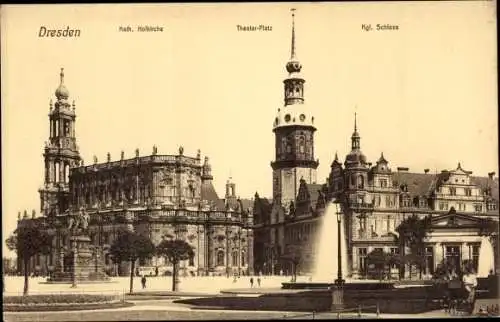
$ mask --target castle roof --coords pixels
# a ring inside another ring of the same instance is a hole
[[[211,204],[215,204],[217,210],[224,210],[225,208],[224,201],[218,197],[217,193],[212,183],[213,182],[208,181],[207,182],[203,182],[201,185],[201,199],[207,201]]]
[[[432,190],[449,176],[449,172],[442,172],[438,174],[413,173],[407,172],[395,172],[393,175],[394,185],[399,186],[402,184],[407,184],[409,195],[418,196],[426,196],[430,194]],[[487,177],[471,176],[471,184],[475,185],[483,191],[491,187],[491,197],[497,200],[499,199],[499,183],[498,178],[492,179]]]

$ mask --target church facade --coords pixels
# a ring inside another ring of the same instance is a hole
[[[160,155],[155,145],[151,154],[141,156],[138,149],[133,157],[127,159],[122,151],[119,160],[112,161],[109,152],[104,162],[99,162],[95,156],[92,164],[85,165],[80,155],[76,141],[75,120],[75,103],[68,104],[69,92],[64,83],[64,71],[60,70],[61,83],[55,93],[57,100],[54,105],[51,100],[49,114],[50,136],[44,150],[45,172],[43,187],[39,191],[41,204],[39,217],[33,211],[32,216],[18,214],[18,226],[34,224],[45,229],[54,236],[52,252],[47,256],[35,256],[31,262],[31,271],[41,273],[69,270],[68,259],[71,255],[69,223],[69,216],[83,209],[89,217],[88,233],[93,247],[102,258],[108,275],[129,275],[128,263],[114,264],[111,260],[109,248],[121,230],[127,229],[147,236],[157,245],[164,239],[184,239],[194,248],[194,257],[180,264],[181,272],[187,275],[251,274],[253,270],[253,219],[250,200],[239,199],[236,194],[236,185],[228,179],[225,198],[219,198],[212,183],[211,167],[208,157],[202,159],[200,150],[195,156],[186,156],[181,146],[177,155]],[[161,258],[154,258],[138,263],[139,270],[149,273],[158,267],[160,273],[172,270],[172,265]]]
[[[365,278],[368,271],[366,256],[377,247],[388,253],[399,253],[399,248],[394,237],[398,226],[404,219],[415,214],[421,217],[432,216],[431,230],[427,238],[425,274],[429,276],[444,259],[460,262],[471,259],[477,263],[481,238],[483,219],[488,218],[498,222],[498,179],[493,171],[486,176],[474,176],[459,163],[455,169],[432,173],[427,168],[422,172],[410,172],[408,168],[400,167],[393,171],[383,152],[375,163],[370,163],[361,148],[361,138],[355,116],[353,133],[351,137],[351,150],[346,156],[344,162],[335,154],[328,179],[321,183],[317,181],[316,170],[320,162],[314,159],[314,118],[306,107],[304,95],[304,80],[300,74],[302,66],[296,57],[295,38],[295,25],[293,21],[291,57],[286,66],[288,76],[284,81],[284,106],[279,109],[273,124],[273,131],[275,135],[275,160],[270,163],[273,170],[273,199],[266,199],[255,195],[254,206],[255,270],[267,274],[293,273],[294,265],[289,258],[296,258],[298,272],[312,274],[315,268],[319,232],[327,205],[333,200],[340,203],[345,222],[346,253],[350,278]]]

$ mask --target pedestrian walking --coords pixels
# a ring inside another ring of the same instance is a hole
[[[253,287],[253,285],[254,281],[252,276],[250,279],[250,284],[252,289]]]
[[[144,290],[146,287],[146,277],[144,274],[141,279],[142,287]]]
[[[262,286],[261,285],[261,278],[259,277],[258,276],[257,281],[258,287]]]

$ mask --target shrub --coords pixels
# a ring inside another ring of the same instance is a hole
[[[7,296],[3,298],[4,304],[30,305],[51,304],[75,304],[94,303],[111,302],[117,299],[115,296],[109,295],[80,294],[79,294],[38,294],[40,295],[20,296]]]

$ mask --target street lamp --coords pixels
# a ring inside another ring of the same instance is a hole
[[[343,286],[345,281],[342,277],[342,267],[341,240],[342,242],[341,233],[341,213],[339,207],[339,202],[335,202],[337,220],[338,228],[338,249],[337,247],[338,255],[338,264],[337,262],[338,270],[338,276],[336,281],[335,279],[335,285],[331,286],[332,294],[332,300],[331,311],[341,312],[339,311],[343,309],[343,299],[344,301],[343,294]]]
[[[342,264],[341,266],[342,261],[341,240],[342,242],[341,233],[341,213],[339,207],[339,203],[335,203],[336,211],[336,215],[338,227],[338,273],[337,280],[335,281],[338,286],[342,286],[346,282],[345,281],[342,277]]]

